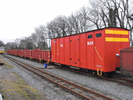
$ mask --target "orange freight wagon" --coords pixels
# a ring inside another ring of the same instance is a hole
[[[42,50],[42,54],[41,52],[42,56],[41,54],[41,60],[45,61],[46,59],[45,58],[46,54],[44,53],[47,51]]]
[[[120,50],[126,47],[129,47],[129,30],[125,29],[117,28],[103,28],[105,29],[96,30],[82,33],[68,36],[59,38],[52,39],[51,42],[51,46],[52,62],[58,63],[66,65],[78,67],[96,71],[99,72],[99,71],[104,72],[112,72],[116,70],[116,68],[119,68],[120,66],[120,61],[119,57],[120,53]]]
[[[13,55],[17,56],[15,55],[17,55],[17,50],[15,48],[13,51]]]
[[[26,58],[27,58],[28,52],[29,54],[29,49],[24,49],[23,52],[22,56]]]
[[[41,49],[35,49],[33,50],[32,51],[32,59],[35,60],[40,60],[42,51]]]
[[[23,50],[17,50],[17,56],[21,57],[22,55]]]
[[[31,60],[32,52],[31,50],[27,50],[27,58],[30,58]]]
[[[13,55],[13,50],[10,50],[10,54]]]
[[[41,60],[46,61],[44,62],[49,62],[51,60],[50,55],[50,50],[44,50],[46,51],[42,51],[41,56]]]

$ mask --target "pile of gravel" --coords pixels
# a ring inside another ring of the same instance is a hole
[[[66,70],[54,68],[52,69],[42,69],[55,75],[71,81],[75,83],[77,83],[84,86],[85,87],[93,90],[97,92],[101,93],[110,97],[116,100],[133,100],[133,89],[130,87],[119,84],[118,83],[105,80],[100,79],[93,77],[79,74],[72,72],[70,72]],[[16,58],[17,58],[17,59],[34,66],[36,67],[43,68],[44,66],[44,64],[33,61],[32,61],[22,58],[12,56],[10,57]],[[38,85],[38,79],[37,81],[33,81],[35,77],[32,76],[37,76],[32,74],[29,77],[28,73],[32,73],[30,72],[26,73],[26,70],[25,73],[26,74],[28,75],[24,75],[23,74],[22,72],[22,76],[26,77],[28,76],[29,78],[28,77],[27,81],[29,84],[33,83],[34,85]],[[55,93],[58,100],[63,99],[61,100],[66,100],[66,96],[64,97],[64,94],[67,94],[65,93],[61,94],[63,95],[62,97],[59,92],[56,91]],[[46,94],[47,96],[52,90],[50,85],[49,88]],[[73,99],[71,100],[73,100],[77,99],[73,96],[71,96],[69,97]],[[40,90],[41,88],[42,90],[42,85],[40,85]],[[50,95],[50,97],[56,96],[54,95]],[[28,80],[31,78],[33,80]],[[47,84],[43,84],[44,85],[46,85]],[[39,83],[41,84],[43,83]],[[45,86],[43,86],[44,88]],[[48,92],[49,90],[50,92]],[[54,94],[53,92],[52,94]],[[52,100],[54,100],[53,98]]]

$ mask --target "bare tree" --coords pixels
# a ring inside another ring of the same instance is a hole
[[[20,42],[19,49],[26,49],[26,45],[24,44],[26,44],[26,40],[24,39],[20,39]]]
[[[92,1],[90,2],[91,6],[89,12],[88,12],[89,14],[88,19],[96,25],[97,29],[99,29],[99,27],[114,27],[129,28],[130,26],[130,24],[128,20],[130,19],[128,19],[129,13],[128,14],[129,5],[128,7],[129,3],[129,0],[99,0],[95,1],[96,2]],[[102,20],[102,24],[101,22]]]
[[[69,21],[70,25],[69,23],[70,27],[72,27],[72,34],[74,34],[77,33],[75,34],[80,33],[78,22],[78,21],[77,17],[79,16],[75,16],[77,15],[72,13],[70,17],[69,16]]]
[[[0,40],[0,46],[5,46],[4,42]]]
[[[47,28],[50,33],[52,38],[59,37],[61,37],[61,32],[59,26],[58,28],[59,24],[57,20],[56,22],[55,18],[54,20],[50,21],[52,22],[47,23]]]
[[[35,33],[37,42],[37,48],[43,49],[47,49],[48,47],[47,43],[47,39],[46,36],[47,38],[46,27],[42,25],[35,28],[36,35]]]
[[[68,17],[69,24],[68,22],[69,26],[70,29],[69,29],[71,33],[72,34],[76,34],[81,33],[87,31],[90,27],[90,25],[87,14],[87,9],[84,7],[83,6],[80,10],[75,13],[72,13],[71,16]]]
[[[131,14],[131,11],[129,14],[129,8],[132,8],[130,7],[133,2],[130,0],[94,0],[96,1],[91,1],[90,4],[91,6],[89,7],[88,16],[88,20],[90,20],[97,28],[98,29],[104,27],[114,27],[127,28],[131,30],[132,30],[132,28],[131,23],[129,19],[129,18]],[[132,31],[130,33],[130,41],[132,41]]]
[[[12,42],[8,42],[5,44],[5,48],[8,49],[6,50],[11,49]]]
[[[32,41],[34,45],[33,44],[33,49],[35,49],[37,45],[37,37],[36,33],[32,33],[30,37],[31,39],[32,37]]]
[[[96,27],[92,27],[94,28],[97,27],[95,28],[100,29],[101,27],[100,13],[99,6],[100,8],[99,4],[100,6],[100,2],[97,0],[94,2],[95,1],[90,1],[90,7],[86,8],[88,9],[87,16],[87,18],[90,22],[91,23]]]
[[[131,5],[133,4],[132,0],[97,0],[93,1],[91,0],[90,3],[90,4],[87,8],[83,7],[78,11],[74,13],[72,13],[69,17],[63,16],[58,16],[54,19],[48,23],[47,22],[46,26],[42,25],[35,27],[35,31],[31,36],[24,39],[16,39],[16,43],[10,45],[16,45],[16,48],[20,47],[22,49],[26,48],[33,49],[35,48],[46,49],[48,48],[48,43],[51,43],[46,39],[48,39],[65,36],[75,34],[81,33],[83,32],[97,28],[98,29],[106,27],[116,27],[127,28],[131,30],[130,35],[130,40],[132,40],[132,27],[130,17],[132,16],[130,16],[133,12]]]
[[[12,49],[12,50],[17,48],[17,44],[14,42],[9,42],[5,44],[5,48],[8,49]]]
[[[25,37],[25,45],[26,49],[32,50],[33,48],[34,50],[35,45],[31,37],[27,37],[26,39]]]
[[[67,18],[64,16],[57,16],[59,17],[55,18],[56,24],[59,30],[60,35],[62,36],[66,36],[67,34]]]

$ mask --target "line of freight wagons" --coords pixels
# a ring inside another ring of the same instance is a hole
[[[44,51],[40,49],[28,50],[30,49],[19,50],[13,49],[15,50],[8,50],[6,51],[7,53],[8,54],[21,57],[27,58],[40,61],[49,61],[51,60],[50,56],[51,57],[50,55],[50,51],[48,51],[50,50]]]
[[[97,71],[97,74],[104,72],[104,73],[109,72],[115,72],[116,70],[116,68],[120,68],[120,50],[125,48],[126,47],[130,47],[129,42],[129,30],[125,29],[117,28],[102,28],[104,29],[95,30],[82,33],[68,36],[57,38],[52,39],[51,42],[51,54],[49,50],[48,53],[49,51],[48,58],[49,56],[48,60],[54,63],[57,63],[65,65],[78,67],[81,68],[88,69],[92,71]],[[46,52],[39,49],[36,49],[32,51],[26,50],[28,51],[24,50],[23,51],[23,54],[12,52],[13,55],[17,54],[17,55],[25,57],[30,57],[30,53],[29,54],[25,53],[24,52],[32,52],[32,59],[39,59],[43,60],[44,55],[40,52]],[[20,50],[21,51],[16,51],[18,52],[22,51]]]

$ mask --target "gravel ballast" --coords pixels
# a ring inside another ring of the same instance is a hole
[[[71,81],[75,83],[77,83],[84,86],[85,87],[93,90],[100,93],[108,96],[116,100],[133,100],[133,89],[130,87],[119,84],[118,83],[109,81],[96,78],[79,74],[75,73],[60,69],[54,68],[52,69],[41,69],[55,75]],[[54,87],[54,84],[52,84],[48,82],[41,78],[37,78],[39,77],[31,72],[27,71],[27,70],[20,67],[16,67],[19,65],[14,64],[14,63],[7,59],[6,60],[7,62],[12,64],[14,66],[14,70],[16,73],[16,71],[21,75],[23,76],[27,83],[33,86],[42,91],[43,91],[46,96],[48,100],[68,100],[66,99],[73,100],[77,100],[77,98],[69,93],[68,93],[64,91],[60,88],[58,87]],[[33,61],[28,60],[23,58],[17,57],[12,56],[8,55],[9,56],[17,59],[34,66],[36,67],[43,68],[44,66],[44,64]],[[42,88],[43,87],[45,88]]]
[[[48,100],[77,100],[80,98],[76,97],[74,96],[76,95],[71,95],[71,93],[67,93],[69,92],[63,90],[62,88],[58,87],[54,84],[53,84],[37,75],[29,71],[18,65],[10,60],[6,58],[4,60],[9,63],[13,66],[13,72],[17,73],[21,76],[23,77],[27,84],[38,89],[38,90],[42,91],[47,99]]]

